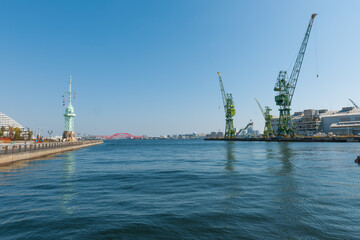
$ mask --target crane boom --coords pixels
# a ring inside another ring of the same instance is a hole
[[[250,121],[245,127],[245,128],[239,130],[236,135],[237,136],[243,131],[247,130],[249,127],[253,125],[253,123],[251,119]]]
[[[262,107],[256,97],[255,100],[257,103],[262,113],[262,114],[264,117],[265,119],[265,113]]]
[[[293,97],[299,75],[304,57],[309,38],[313,23],[314,19],[315,18],[317,14],[315,14],[315,13],[311,15],[311,18],[304,38],[297,57],[296,61],[291,74],[288,82],[289,84],[289,102],[291,105],[292,97]]]
[[[222,79],[220,72],[217,72],[219,77],[220,86],[222,97],[224,108],[225,114],[226,112],[226,105],[227,107],[226,95],[223,84]]]
[[[357,104],[351,99],[349,99],[351,102],[355,107],[357,110],[359,108]]]
[[[257,103],[263,115],[265,121],[264,132],[263,136],[267,138],[270,137],[272,137],[274,134],[271,124],[271,119],[273,119],[273,117],[270,113],[271,109],[267,106],[265,106],[265,111],[262,107],[259,101],[258,101],[256,97],[255,100]]]

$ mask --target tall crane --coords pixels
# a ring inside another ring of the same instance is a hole
[[[289,79],[287,80],[287,71],[280,71],[275,85],[274,90],[277,94],[275,98],[276,105],[278,105],[280,114],[277,134],[279,136],[294,136],[295,134],[294,128],[290,112],[290,108],[292,100],[298,79],[304,57],[309,38],[313,23],[314,19],[317,14],[312,14],[310,21],[308,26],[299,52],[296,61]]]
[[[236,135],[233,123],[233,116],[235,116],[236,110],[235,110],[233,98],[231,93],[225,93],[224,87],[223,85],[222,78],[219,71],[218,73],[217,71],[219,78],[220,86],[223,102],[225,114],[226,121],[225,132],[225,138],[235,138]]]
[[[355,107],[357,110],[359,108],[357,104],[351,99],[349,99],[351,102]]]
[[[256,97],[255,100],[257,103],[260,109],[265,120],[264,134],[263,132],[264,137],[270,137],[274,136],[274,132],[271,125],[271,120],[273,117],[270,113],[271,109],[267,106],[265,106],[265,112],[261,105],[257,99]]]

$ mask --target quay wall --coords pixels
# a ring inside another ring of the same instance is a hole
[[[276,142],[360,142],[360,137],[303,137],[283,138],[275,138],[277,137],[271,138],[267,138],[257,137],[255,138],[234,138],[230,139],[220,138],[206,138],[203,140],[216,141],[257,141]]]
[[[2,147],[3,149],[2,154],[0,154],[0,165],[5,165],[13,163],[18,161],[31,159],[43,157],[49,155],[54,155],[60,153],[74,150],[78,149],[92,146],[104,143],[102,140],[95,140],[93,141],[88,141],[66,142],[45,143],[31,144],[22,145],[14,146],[6,146]]]

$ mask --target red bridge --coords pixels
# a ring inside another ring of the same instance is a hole
[[[116,134],[105,136],[96,136],[99,137],[110,140],[116,137],[123,138],[127,138],[140,139],[144,137],[142,136],[135,136],[128,133],[116,133]]]

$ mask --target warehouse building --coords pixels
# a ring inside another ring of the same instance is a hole
[[[353,107],[344,107],[338,111],[329,111],[326,109],[316,110],[312,109],[308,109],[301,112],[295,112],[292,116],[293,124],[297,135],[312,136],[321,133],[325,134],[346,135],[358,135],[360,132],[360,109]],[[273,117],[271,124],[276,134],[278,126],[279,117]]]

